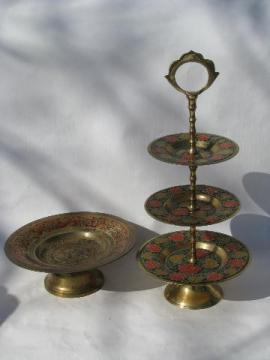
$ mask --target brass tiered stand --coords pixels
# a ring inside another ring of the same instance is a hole
[[[178,91],[185,94],[188,100],[189,116],[189,133],[183,133],[170,135],[157,139],[150,144],[148,149],[151,155],[162,161],[182,165],[189,166],[190,172],[190,184],[171,187],[157,192],[148,198],[145,205],[146,210],[154,219],[170,224],[184,226],[189,226],[189,231],[178,231],[155,237],[144,244],[138,254],[138,261],[147,272],[159,279],[169,283],[165,289],[165,296],[168,301],[183,308],[196,309],[206,308],[216,304],[223,296],[222,288],[216,284],[231,278],[239,274],[247,266],[249,259],[249,253],[245,245],[231,236],[211,231],[198,231],[196,226],[204,226],[214,224],[226,220],[234,215],[240,208],[239,200],[228,191],[216,187],[196,184],[196,171],[198,166],[212,164],[228,160],[237,154],[238,150],[237,144],[229,139],[217,135],[196,133],[196,118],[195,114],[197,97],[212,84],[218,75],[213,62],[204,58],[201,54],[191,51],[183,55],[170,66],[169,73],[166,77],[170,84]],[[190,62],[199,63],[205,67],[208,73],[208,80],[206,85],[198,91],[188,91],[179,86],[175,79],[176,72],[182,65]]]

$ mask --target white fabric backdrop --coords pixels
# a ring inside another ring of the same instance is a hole
[[[1,246],[12,231],[32,220],[52,214],[78,210],[107,212],[120,216],[136,224],[138,245],[153,236],[153,232],[163,233],[177,229],[153,220],[145,213],[143,203],[149,195],[162,188],[187,182],[188,169],[159,162],[149,156],[146,150],[148,143],[157,137],[187,129],[186,101],[163,79],[170,63],[180,55],[192,49],[213,60],[220,75],[211,88],[199,98],[197,130],[227,136],[239,143],[240,154],[227,163],[199,168],[197,182],[222,187],[236,194],[242,202],[242,212],[232,220],[212,226],[211,230],[231,233],[249,246],[253,260],[249,268],[238,278],[224,284],[225,299],[213,308],[196,312],[180,310],[166,302],[162,295],[163,287],[138,269],[135,260],[136,249],[126,257],[103,269],[107,280],[104,290],[92,296],[73,300],[64,300],[48,295],[42,285],[44,275],[17,268],[6,260],[2,250],[0,257],[0,336],[1,360],[89,359],[111,360],[164,359],[212,360],[219,359],[250,359],[269,360],[270,356],[270,252],[269,248],[270,212],[269,138],[270,48],[270,3],[266,1],[247,0],[237,1],[167,1],[163,0],[135,1],[74,1],[0,0],[0,7],[0,200]]]

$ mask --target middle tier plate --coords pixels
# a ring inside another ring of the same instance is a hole
[[[152,195],[146,200],[145,207],[148,214],[157,220],[163,222],[170,224],[182,226],[191,226],[189,225],[204,226],[214,224],[228,219],[234,215],[240,208],[240,203],[237,197],[228,191],[216,187],[204,185],[196,185],[197,193],[197,210],[191,215],[188,209],[190,194],[189,185],[182,185],[168,188],[157,192]]]

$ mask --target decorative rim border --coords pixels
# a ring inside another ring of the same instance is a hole
[[[133,225],[129,222],[117,216],[109,214],[98,212],[93,212],[84,211],[80,212],[70,212],[51,215],[46,217],[37,219],[26,224],[14,231],[7,239],[4,246],[4,251],[6,256],[11,262],[20,267],[29,270],[37,272],[41,272],[52,273],[56,272],[59,273],[79,273],[79,272],[91,270],[90,268],[85,269],[85,270],[65,271],[62,272],[56,271],[45,266],[42,270],[35,267],[39,265],[32,259],[29,260],[33,263],[34,268],[30,265],[26,265],[11,256],[10,255],[8,250],[9,244],[10,239],[14,237],[17,233],[34,224],[40,221],[44,221],[62,216],[68,215],[73,216],[86,215],[90,215],[100,217],[104,217],[118,221],[127,227],[129,231],[129,243],[126,251],[118,257],[107,262],[103,264],[97,265],[97,267],[104,266],[113,262],[119,259],[124,256],[132,250],[134,246],[136,241],[135,236],[135,230]]]
[[[188,166],[193,165],[200,166],[213,165],[224,162],[231,159],[236,156],[239,152],[239,145],[234,141],[229,138],[223,136],[215,135],[217,134],[201,133],[197,133],[197,137],[198,136],[202,135],[218,137],[227,141],[228,141],[234,145],[235,149],[234,153],[233,153],[229,156],[223,159],[219,160],[215,160],[212,162],[208,162],[201,164],[196,161],[191,161],[186,163],[186,164],[178,162],[161,159],[159,156],[154,154],[151,150],[151,149],[155,142],[163,140],[165,143],[166,137],[174,136],[178,136],[182,134],[187,134],[188,136],[188,133],[174,133],[176,134],[171,134],[163,136],[160,137],[154,140],[148,145],[147,149],[149,154],[154,158],[158,160],[166,163],[175,165],[180,166]],[[186,151],[188,152],[188,147]]]
[[[199,184],[200,185],[196,185],[198,190],[201,187],[207,187],[215,189],[215,190],[225,192],[232,196],[238,203],[239,204],[234,212],[233,212],[228,216],[224,218],[216,219],[214,221],[206,223],[201,224],[193,223],[180,223],[182,224],[166,221],[167,220],[162,220],[150,212],[147,206],[147,202],[150,201],[151,197],[155,196],[155,195],[160,193],[163,191],[171,191],[171,190],[183,187],[187,188],[190,186],[188,185],[182,185],[170,187],[156,192],[149,196],[145,202],[144,207],[149,216],[158,221],[168,224],[178,226],[188,226],[192,225],[199,226],[207,226],[216,224],[227,220],[236,215],[239,211],[241,207],[241,205],[240,201],[235,195],[228,191],[217,187]],[[186,215],[178,215],[181,216],[188,216],[188,214]]]

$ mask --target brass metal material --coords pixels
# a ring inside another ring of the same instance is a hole
[[[164,136],[153,141],[148,147],[149,153],[158,160],[173,164],[186,166],[195,165],[199,166],[219,163],[230,159],[237,155],[239,148],[237,144],[230,139],[213,134],[197,133],[196,150],[195,156],[191,157],[189,153],[190,146],[189,139],[189,133],[177,133]]]
[[[215,71],[215,67],[213,62],[209,59],[205,59],[202,54],[192,51],[189,52],[184,54],[177,60],[172,63],[169,69],[169,73],[165,77],[175,89],[183,93],[187,96],[194,96],[198,95],[210,87],[218,75],[219,73]],[[175,78],[176,73],[180,66],[189,62],[195,62],[200,64],[204,66],[208,73],[208,80],[206,85],[201,89],[197,91],[188,91],[179,86]]]
[[[180,285],[170,284],[166,286],[164,293],[165,298],[172,304],[180,307],[181,308],[185,308],[193,310],[202,309],[210,307],[218,303],[223,297],[223,292],[220,286],[216,285],[195,286],[185,285]]]
[[[97,291],[103,287],[104,281],[104,277],[101,271],[96,269],[86,272],[77,273],[69,274],[48,274],[45,278],[44,282],[46,290],[52,294],[56,296],[68,298],[80,297],[95,293]]]
[[[9,237],[5,245],[5,251],[8,258],[17,265],[30,270],[52,273],[45,278],[45,286],[48,291],[56,295],[64,297],[75,297],[93,293],[102,287],[104,281],[102,273],[96,267],[107,264],[121,257],[131,250],[135,242],[132,226],[121,218],[108,214],[87,212],[60,214],[37,220],[26,225],[19,229]]]
[[[189,210],[191,214],[195,212],[194,211],[198,209],[197,204],[196,183],[196,174],[197,166],[193,165],[192,165],[189,167],[190,171],[190,199]]]
[[[189,138],[190,146],[189,153],[191,156],[191,161],[194,161],[196,153],[196,126],[195,128],[196,118],[195,114],[196,108],[196,101],[197,95],[192,95],[188,94],[189,112],[189,121],[190,125],[189,134]],[[196,209],[197,211],[196,192],[196,174],[197,166],[193,164],[189,166],[190,172],[190,201],[189,210],[192,216]],[[197,259],[196,256],[196,226],[192,225],[190,227],[190,239],[191,243],[190,256],[190,263],[195,264]]]
[[[67,213],[51,216],[34,221],[22,227],[9,236],[5,245],[5,252],[8,258],[17,265],[30,270],[54,273],[70,273],[88,271],[113,261],[127,253],[134,245],[135,241],[133,231],[131,225],[119,217],[107,214],[90,212],[78,212],[76,213]]]
[[[183,55],[170,66],[169,73],[166,77],[175,89],[183,93],[187,96],[188,101],[189,115],[189,125],[190,123],[189,132],[189,155],[191,156],[190,163],[191,161],[190,170],[190,203],[189,210],[192,215],[197,208],[196,203],[196,173],[197,167],[194,162],[197,149],[196,146],[196,114],[195,116],[196,108],[196,100],[198,95],[209,87],[213,82],[218,75],[218,74],[215,70],[214,63],[211,61],[203,58],[202,54],[191,51]],[[197,91],[188,91],[183,89],[176,81],[176,73],[179,68],[184,64],[189,62],[196,62],[204,66],[208,73],[208,80],[206,85],[201,89]],[[195,264],[196,260],[195,250],[196,248],[196,238],[195,236],[196,232],[196,228],[190,228],[191,235],[191,249],[190,262]]]
[[[144,270],[158,279],[169,283],[165,290],[165,296],[168,301],[182,308],[195,309],[200,309],[212,306],[219,302],[223,295],[222,290],[216,283],[227,280],[240,274],[249,263],[249,253],[244,244],[226,234],[196,230],[196,226],[202,226],[214,224],[225,220],[233,216],[240,209],[240,202],[234,195],[222,189],[204,185],[197,185],[196,173],[198,165],[208,165],[227,160],[236,155],[238,151],[238,145],[230,140],[216,135],[196,133],[196,103],[198,95],[210,87],[218,75],[213,62],[204,58],[201,54],[190,51],[171,64],[168,75],[166,77],[170,84],[178,91],[186,95],[188,100],[189,118],[189,133],[183,133],[164,136],[152,142],[148,148],[150,154],[162,161],[176,164],[189,166],[190,174],[190,181],[189,185],[171,187],[157,192],[150,196],[145,203],[145,208],[149,215],[157,220],[170,224],[182,226],[190,226],[189,231],[182,231],[161,235],[146,242],[138,252],[138,261]],[[190,91],[183,88],[176,82],[176,73],[179,67],[189,62],[196,62],[205,67],[208,73],[208,80],[205,86],[196,91]]]
[[[250,258],[248,250],[245,245],[238,240],[228,235],[210,231],[200,231],[196,230],[196,256],[197,260],[195,264],[190,262],[190,250],[191,236],[190,231],[180,231],[157,236],[144,244],[138,252],[138,262],[146,272],[162,281],[173,283],[180,285],[207,285],[225,281],[239,275],[247,266]]]
[[[190,126],[189,131],[189,137],[190,147],[189,152],[192,157],[191,159],[192,161],[196,153],[196,126],[195,128],[196,118],[195,114],[196,108],[196,100],[197,96],[193,95],[188,95],[189,118],[189,122]]]
[[[196,185],[196,210],[191,213],[190,210],[190,185],[185,185],[181,186],[176,186],[161,190],[153,194],[146,200],[145,207],[147,213],[155,219],[170,224],[184,226],[194,225],[199,226],[211,225],[228,219],[237,213],[240,207],[240,203],[236,196],[225,190],[220,188],[204,185]]]
[[[34,260],[38,264],[51,268],[55,272],[67,273],[81,271],[94,268],[105,260],[110,257],[112,250],[115,245],[115,241],[111,234],[101,230],[95,229],[96,230],[85,229],[87,230],[74,229],[73,231],[65,230],[45,236],[39,240],[30,244],[28,251],[28,257]]]
[[[196,130],[195,125],[196,119],[195,115],[196,105],[196,96],[190,95],[188,95],[189,105],[189,110],[190,116],[189,120],[190,124],[189,137],[190,147],[189,152],[191,156],[191,161],[195,159],[196,149]],[[197,166],[193,164],[189,166],[190,172],[190,212],[193,213],[196,209],[196,174]]]
[[[190,263],[195,264],[197,260],[196,251],[196,226],[192,225],[191,227],[190,225],[190,234],[191,250],[190,259]]]

